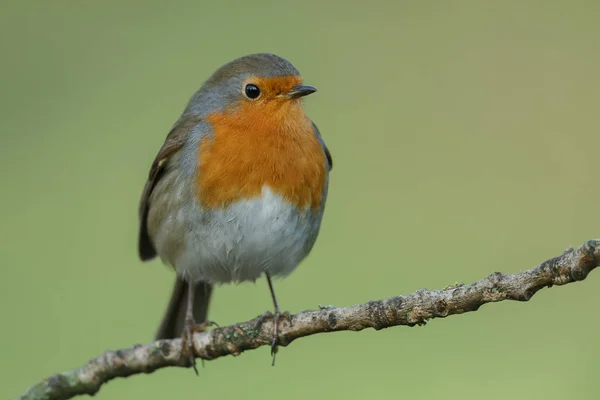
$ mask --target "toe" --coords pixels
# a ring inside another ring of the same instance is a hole
[[[186,321],[186,325],[184,328],[182,338],[182,345],[180,357],[185,359],[187,366],[192,366],[197,376],[198,372],[196,365],[196,357],[194,345],[193,340],[194,327],[193,320],[191,324]]]
[[[195,323],[192,329],[193,332],[203,332],[207,329],[213,326],[219,327],[217,326],[219,325],[212,321],[206,321],[202,323],[197,325]]]

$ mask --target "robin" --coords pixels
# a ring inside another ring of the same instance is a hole
[[[288,276],[310,252],[318,235],[326,201],[332,158],[316,126],[305,113],[301,99],[317,90],[304,84],[297,69],[287,60],[272,54],[253,54],[236,59],[220,67],[192,97],[184,111],[171,130],[152,164],[139,206],[139,255],[142,261],[151,260],[157,255],[177,273],[171,298],[155,339],[183,337],[182,357],[188,357],[195,369],[192,335],[212,324],[206,318],[213,285],[235,282],[254,281],[264,275],[268,282],[274,307],[273,318],[274,325],[272,346],[273,362],[278,342],[278,324],[281,313],[274,290],[272,278]]]

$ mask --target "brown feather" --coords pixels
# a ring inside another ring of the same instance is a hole
[[[171,130],[167,136],[163,145],[159,151],[150,169],[148,179],[144,187],[140,201],[139,210],[140,223],[138,249],[140,257],[142,261],[150,260],[156,256],[156,250],[148,233],[147,221],[150,204],[149,199],[156,184],[159,180],[170,157],[182,148],[185,142],[187,136],[191,129],[200,121],[199,117],[191,115],[180,119]]]

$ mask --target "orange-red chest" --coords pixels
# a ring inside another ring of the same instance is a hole
[[[235,202],[260,196],[265,185],[296,207],[304,209],[311,208],[315,213],[320,207],[327,177],[326,159],[322,145],[315,135],[312,124],[299,103],[275,103],[269,106],[259,108],[252,105],[242,107],[238,110],[231,113],[213,113],[206,118],[213,127],[213,135],[202,140],[199,144],[198,151],[199,167],[197,177],[196,197],[203,207],[208,208],[224,207]]]

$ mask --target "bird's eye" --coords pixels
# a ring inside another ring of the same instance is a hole
[[[256,85],[252,84],[248,84],[247,86],[246,84],[244,91],[246,96],[250,99],[257,99],[260,95],[261,94],[260,90]]]

